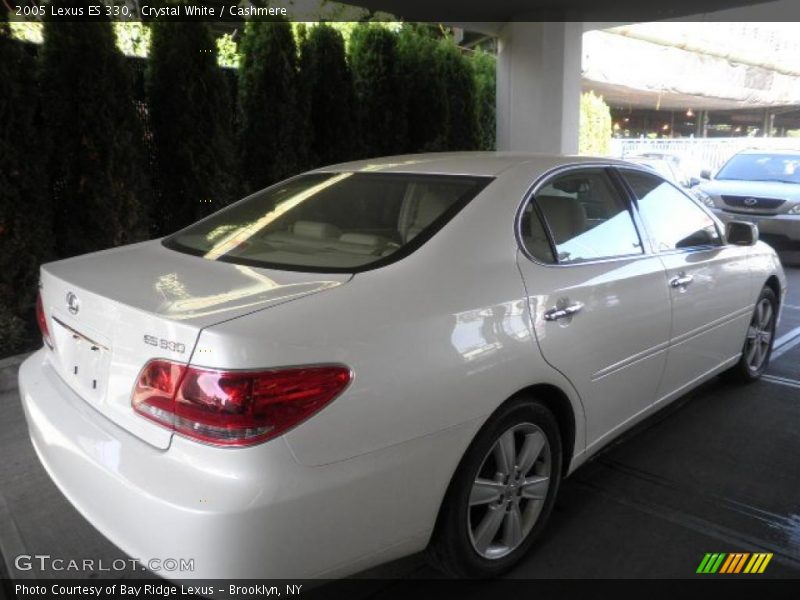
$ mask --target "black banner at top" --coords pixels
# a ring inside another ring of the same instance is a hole
[[[670,0],[666,2],[644,2],[640,0],[457,0],[350,0],[346,3],[319,0],[0,0],[6,18],[12,21],[85,21],[109,19],[115,21],[195,20],[229,22],[283,18],[295,21],[327,21],[396,20],[451,23],[500,23],[516,21],[636,22],[675,19],[718,21],[800,21],[800,2],[770,2],[766,0]]]

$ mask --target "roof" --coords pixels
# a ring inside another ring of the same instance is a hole
[[[337,164],[319,168],[315,172],[339,172],[343,171],[366,172],[444,174],[453,175],[496,176],[510,168],[523,164],[529,164],[532,170],[544,170],[563,164],[602,162],[608,164],[625,164],[615,159],[569,155],[557,155],[509,152],[450,152],[444,153],[410,154],[376,158]]]

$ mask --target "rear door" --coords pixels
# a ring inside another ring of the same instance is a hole
[[[666,270],[672,309],[672,325],[665,373],[658,394],[659,399],[684,389],[741,351],[750,314],[748,249],[725,244],[717,223],[691,199],[669,182],[646,172],[622,169],[621,173],[638,199],[638,210],[658,255]]]
[[[539,187],[522,212],[520,227],[521,252],[518,263],[526,286],[537,339],[545,360],[568,378],[579,392],[586,410],[587,445],[597,444],[631,418],[652,404],[663,371],[670,324],[670,300],[663,266],[658,258],[646,253],[624,190],[605,168],[572,167],[558,173]]]

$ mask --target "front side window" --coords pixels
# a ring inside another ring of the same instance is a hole
[[[614,187],[604,169],[581,169],[558,176],[537,191],[533,200],[538,208],[550,233],[549,239],[535,215],[535,211],[530,205],[522,215],[522,241],[529,253],[543,262],[576,263],[591,260],[638,255],[643,253],[642,244],[625,201]],[[554,257],[549,243],[551,239],[555,250]]]
[[[688,197],[669,183],[658,177],[643,172],[622,170],[622,174],[633,190],[638,200],[639,212],[649,233],[654,240],[657,251],[661,252],[696,247],[721,245],[722,240],[714,220]]]
[[[308,174],[281,183],[246,198],[175,234],[163,242],[167,247],[213,260],[242,264],[302,271],[352,272],[391,262],[418,247],[486,186],[492,179],[482,177],[344,172]]]

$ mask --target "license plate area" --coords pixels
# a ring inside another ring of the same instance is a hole
[[[108,368],[111,352],[107,344],[99,340],[97,335],[92,337],[71,327],[54,316],[55,327],[53,329],[55,350],[58,355],[63,377],[72,388],[82,397],[95,403],[99,402],[104,396],[106,388]]]
[[[733,220],[751,223],[757,225],[759,224],[759,217],[754,215],[739,213],[735,213],[731,215],[731,220]]]

